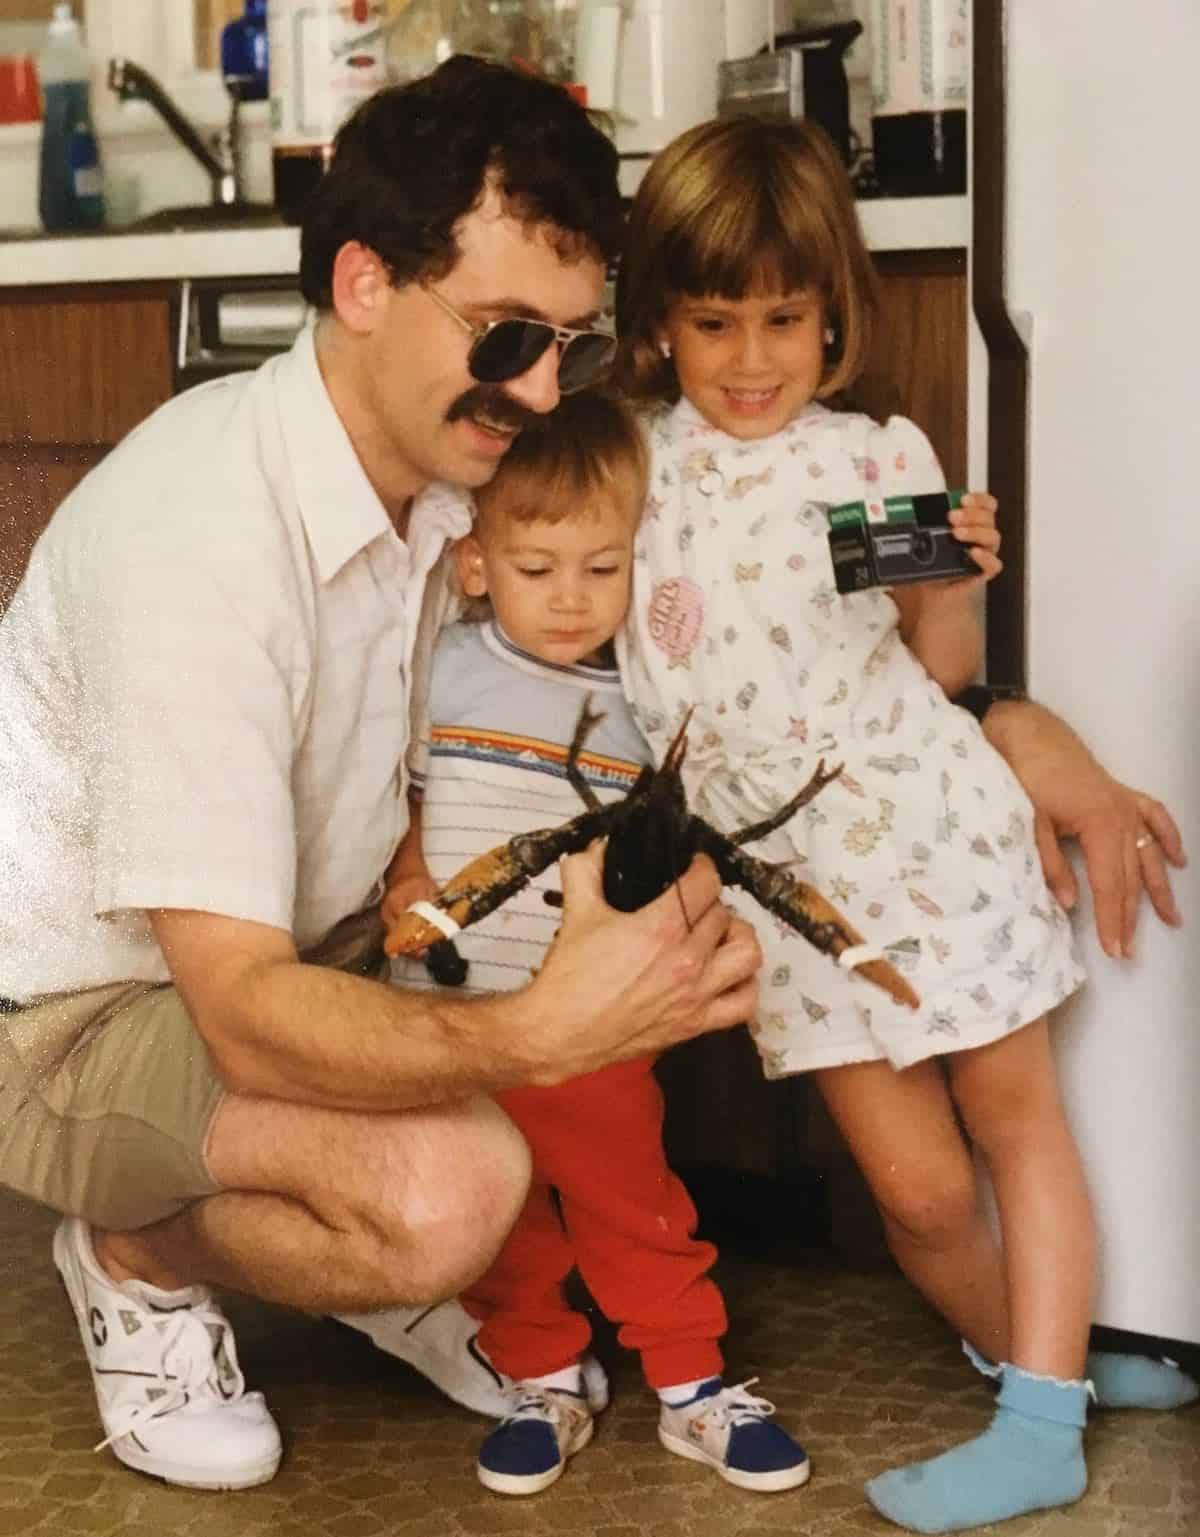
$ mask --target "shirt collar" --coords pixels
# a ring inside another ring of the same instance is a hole
[[[299,334],[290,351],[279,361],[276,386],[282,428],[292,472],[295,499],[321,582],[331,580],[351,558],[380,536],[397,538],[385,507],[370,482],[329,395],[317,364],[313,327],[311,323]],[[407,542],[415,565],[430,565],[446,539],[460,537],[471,530],[471,499],[459,488],[437,482],[416,495],[410,515]]]
[[[617,668],[584,663],[562,664],[536,657],[516,644],[507,634],[494,615],[482,622],[481,635],[485,646],[495,655],[528,671],[537,672],[548,678],[565,678],[601,684],[618,682],[619,676]]]

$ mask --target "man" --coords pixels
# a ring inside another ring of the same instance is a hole
[[[304,229],[302,285],[321,312],[315,331],[253,377],[222,381],[172,401],[117,449],[56,512],[0,629],[0,993],[7,997],[0,1179],[68,1214],[53,1246],[91,1358],[106,1436],[126,1464],[190,1486],[240,1487],[270,1478],[279,1462],[279,1435],[259,1395],[244,1393],[230,1329],[203,1285],[214,1283],[300,1308],[345,1311],[447,1297],[486,1268],[521,1206],[529,1170],[525,1144],[485,1094],[516,1083],[553,1081],[743,1020],[753,1008],[757,945],[719,903],[716,873],[701,860],[666,899],[633,917],[606,908],[594,857],[568,862],[563,933],[541,973],[520,994],[468,1004],[377,983],[380,880],[407,822],[403,764],[423,581],[447,538],[469,529],[468,502],[448,487],[485,483],[523,422],[557,404],[561,370],[577,385],[611,350],[589,331],[621,225],[613,148],[562,91],[511,72],[459,59],[433,79],[375,99],[354,119]]]
[[[53,1251],[81,1327],[109,1445],[124,1463],[186,1486],[243,1487],[271,1478],[280,1460],[279,1434],[259,1394],[245,1392],[230,1327],[207,1288],[214,1284],[310,1311],[352,1313],[448,1299],[488,1266],[521,1206],[529,1173],[526,1147],[487,1095],[512,1084],[552,1082],[745,1020],[755,1007],[753,934],[720,905],[716,872],[699,859],[670,894],[635,916],[605,906],[594,852],[565,862],[563,928],[540,974],[521,992],[469,1003],[380,985],[377,905],[384,870],[406,826],[404,747],[435,615],[418,624],[426,578],[445,542],[469,527],[463,488],[485,483],[523,423],[590,376],[609,350],[590,330],[620,226],[613,148],[556,87],[476,61],[455,58],[429,78],[373,98],[349,122],[303,227],[302,283],[320,318],[285,358],[180,396],[133,433],[58,509],[0,626],[0,1040],[0,1181],[65,1213]],[[1115,850],[1145,824],[1173,858],[1178,839],[1163,809],[1115,785],[1055,719],[1007,704],[1010,756],[1040,777],[1046,825],[1092,837],[1094,858],[1117,874],[1107,906],[1114,932],[1130,939],[1141,877]],[[403,1334],[429,1310],[380,1315]]]

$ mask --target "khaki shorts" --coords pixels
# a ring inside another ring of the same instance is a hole
[[[206,1165],[206,1147],[214,1116],[225,1092],[209,1052],[174,987],[133,982],[44,997],[0,1016],[0,1184],[103,1228],[129,1230],[158,1221],[218,1189]],[[303,959],[364,975],[383,976],[382,934],[376,910],[347,919]]]

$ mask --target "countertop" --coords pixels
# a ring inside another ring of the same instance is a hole
[[[0,287],[288,274],[298,270],[299,231],[281,224],[277,226],[147,234],[116,231],[95,235],[5,237],[0,230]],[[875,251],[963,249],[970,243],[970,208],[968,198],[932,198],[863,200],[857,205],[868,246]]]
[[[295,273],[299,258],[299,232],[294,227],[280,226],[159,233],[108,232],[94,235],[46,236],[0,239],[0,287],[161,280],[208,277],[234,277]]]

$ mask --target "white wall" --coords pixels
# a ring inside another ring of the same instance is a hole
[[[1010,173],[1009,306],[1032,313],[1030,680],[1032,693],[1066,715],[1121,778],[1153,790],[1172,806],[1192,850],[1193,867],[1174,880],[1188,927],[1178,935],[1143,917],[1136,962],[1109,962],[1095,944],[1088,910],[1079,925],[1091,979],[1083,997],[1063,1011],[1057,1027],[1066,1092],[1090,1170],[1105,1242],[1098,1322],[1200,1342],[1200,735],[1200,527],[1196,467],[1200,446],[1200,317],[1193,74],[1200,54],[1200,12],[1192,0],[1148,0],[1140,7],[1047,5],[1044,0],[1012,0],[1009,6]]]

